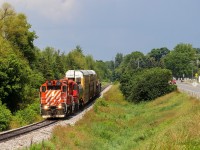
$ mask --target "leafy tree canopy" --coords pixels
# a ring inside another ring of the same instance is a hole
[[[123,59],[122,63],[121,64],[117,70],[118,74],[122,74],[126,72],[128,72],[132,70],[135,70],[141,68],[145,68],[146,66],[146,61],[145,61],[146,59],[143,53],[142,52],[134,51],[136,52],[132,52],[131,54],[126,55]]]
[[[165,47],[162,48],[152,49],[151,52],[150,52],[146,55],[155,59],[155,61],[160,61],[161,59],[162,58],[167,55],[170,51],[170,50]]]
[[[0,85],[0,97],[2,98],[2,102],[6,104],[11,110],[15,110],[19,107],[19,103],[22,102],[23,96],[24,98],[23,92],[25,85],[30,83],[31,82],[31,78],[29,78],[30,73],[31,75],[31,70],[27,62],[23,57],[18,50],[14,50],[8,41],[7,42],[4,38],[0,37],[0,76],[1,80]]]
[[[19,14],[15,12],[15,11],[10,4],[6,3],[4,3],[0,9],[0,33],[4,39],[8,40],[10,42],[14,49],[16,49],[20,50],[25,57],[29,62],[31,64],[35,59],[35,55],[33,42],[36,37],[37,37],[35,33],[28,30],[32,27],[31,26],[27,21],[27,19],[25,15],[20,13]]]
[[[117,53],[115,57],[115,65],[114,63],[115,67],[114,65],[115,68],[120,67],[118,66],[122,63],[123,59],[123,54],[121,53]]]
[[[172,72],[173,76],[178,77],[182,77],[184,73],[185,77],[191,77],[192,72],[194,65],[196,51],[195,50],[192,46],[191,44],[179,44],[165,57],[164,61],[167,69],[170,69]]]

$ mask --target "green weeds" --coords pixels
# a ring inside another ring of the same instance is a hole
[[[121,150],[140,149],[199,149],[200,142],[199,138],[200,132],[200,126],[199,122],[200,118],[200,102],[182,93],[174,92],[150,102],[144,102],[137,104],[130,103],[124,100],[123,96],[119,90],[118,85],[114,85],[108,92],[104,94],[104,98],[98,99],[93,109],[85,115],[83,119],[78,122],[75,126],[71,126],[63,127],[59,126],[54,129],[53,137],[49,142],[54,145],[46,149],[54,148],[59,149],[75,149],[91,150],[89,149],[98,150],[111,150],[117,149]],[[30,148],[34,150],[34,147]]]

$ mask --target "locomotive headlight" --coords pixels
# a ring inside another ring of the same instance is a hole
[[[62,105],[60,103],[58,106],[58,109],[62,109]]]
[[[43,107],[45,110],[49,108],[47,105],[43,105],[45,106]]]

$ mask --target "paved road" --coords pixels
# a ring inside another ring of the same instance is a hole
[[[179,82],[178,80],[177,85],[178,89],[183,92],[185,92],[191,95],[192,96],[196,97],[200,99],[200,84],[198,83],[191,83]]]

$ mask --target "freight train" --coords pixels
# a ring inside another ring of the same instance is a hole
[[[99,80],[95,71],[93,70],[68,70],[64,78],[59,80],[49,80],[42,84],[40,88],[40,106],[41,116],[44,118],[63,118],[67,116],[69,114],[71,114],[83,108],[86,103],[99,95],[101,91],[101,84]]]

